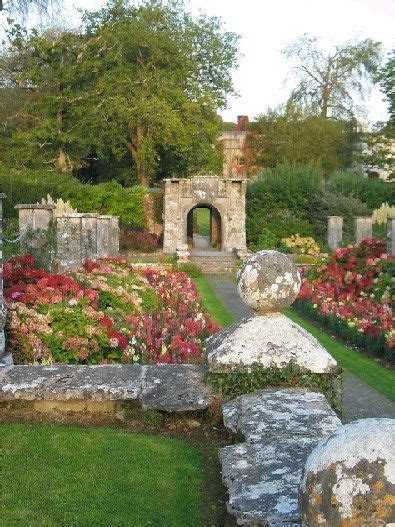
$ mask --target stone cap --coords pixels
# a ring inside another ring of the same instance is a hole
[[[24,209],[28,209],[32,210],[36,209],[43,210],[52,210],[56,208],[56,206],[52,204],[18,204],[14,206],[14,209],[19,210]]]
[[[3,199],[7,197],[7,195],[5,193],[1,192],[0,193],[0,199]]]

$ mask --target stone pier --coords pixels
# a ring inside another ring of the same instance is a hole
[[[327,238],[327,242],[330,249],[335,250],[341,245],[342,241],[343,218],[336,216],[328,216]]]
[[[54,219],[54,213],[55,205],[51,204],[20,204],[15,206],[15,209],[18,210],[19,216],[20,248],[22,253],[27,252],[34,252],[41,249],[43,245],[48,242],[48,233],[51,225]]]
[[[387,253],[390,255],[394,256],[395,254],[395,218],[392,218],[388,217],[387,220]]]
[[[372,217],[370,216],[368,217],[356,217],[354,226],[355,228],[355,242],[358,243],[363,239],[372,237]]]

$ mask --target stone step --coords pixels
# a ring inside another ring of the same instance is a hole
[[[245,442],[220,449],[223,482],[229,491],[228,511],[237,519],[238,525],[283,527],[299,526],[301,522],[298,504],[298,491],[303,468],[310,453],[322,438],[341,426],[341,422],[329,405],[322,394],[300,388],[270,389],[262,390],[250,395],[245,395],[223,405],[223,416],[225,426],[234,433],[240,434],[245,438]]]

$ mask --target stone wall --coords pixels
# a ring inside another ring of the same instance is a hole
[[[119,250],[119,217],[91,213],[80,213],[74,212],[64,213],[55,218],[55,205],[29,204],[27,205],[17,205],[16,208],[19,212],[19,224],[21,252],[34,252],[38,250],[49,251],[48,238],[53,230],[53,238],[54,264],[59,271],[70,270],[80,267],[84,260],[118,256]]]
[[[7,364],[7,359],[5,355],[5,340],[4,329],[5,323],[6,313],[3,296],[3,278],[2,274],[3,268],[2,239],[2,200],[7,196],[0,192],[0,367],[1,367]]]
[[[187,245],[187,223],[188,213],[197,206],[207,206],[219,214],[221,221],[221,250],[226,251],[246,248],[245,215],[245,204],[246,180],[238,178],[223,179],[216,176],[205,175],[207,176],[198,176],[188,179],[165,179],[164,214],[164,252],[170,254],[176,252],[179,246]]]

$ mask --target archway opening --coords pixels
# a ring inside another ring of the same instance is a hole
[[[187,232],[188,246],[195,249],[206,250],[214,249],[221,250],[222,240],[222,233],[221,218],[220,214],[216,208],[210,205],[201,204],[196,206],[189,211],[187,217]]]

